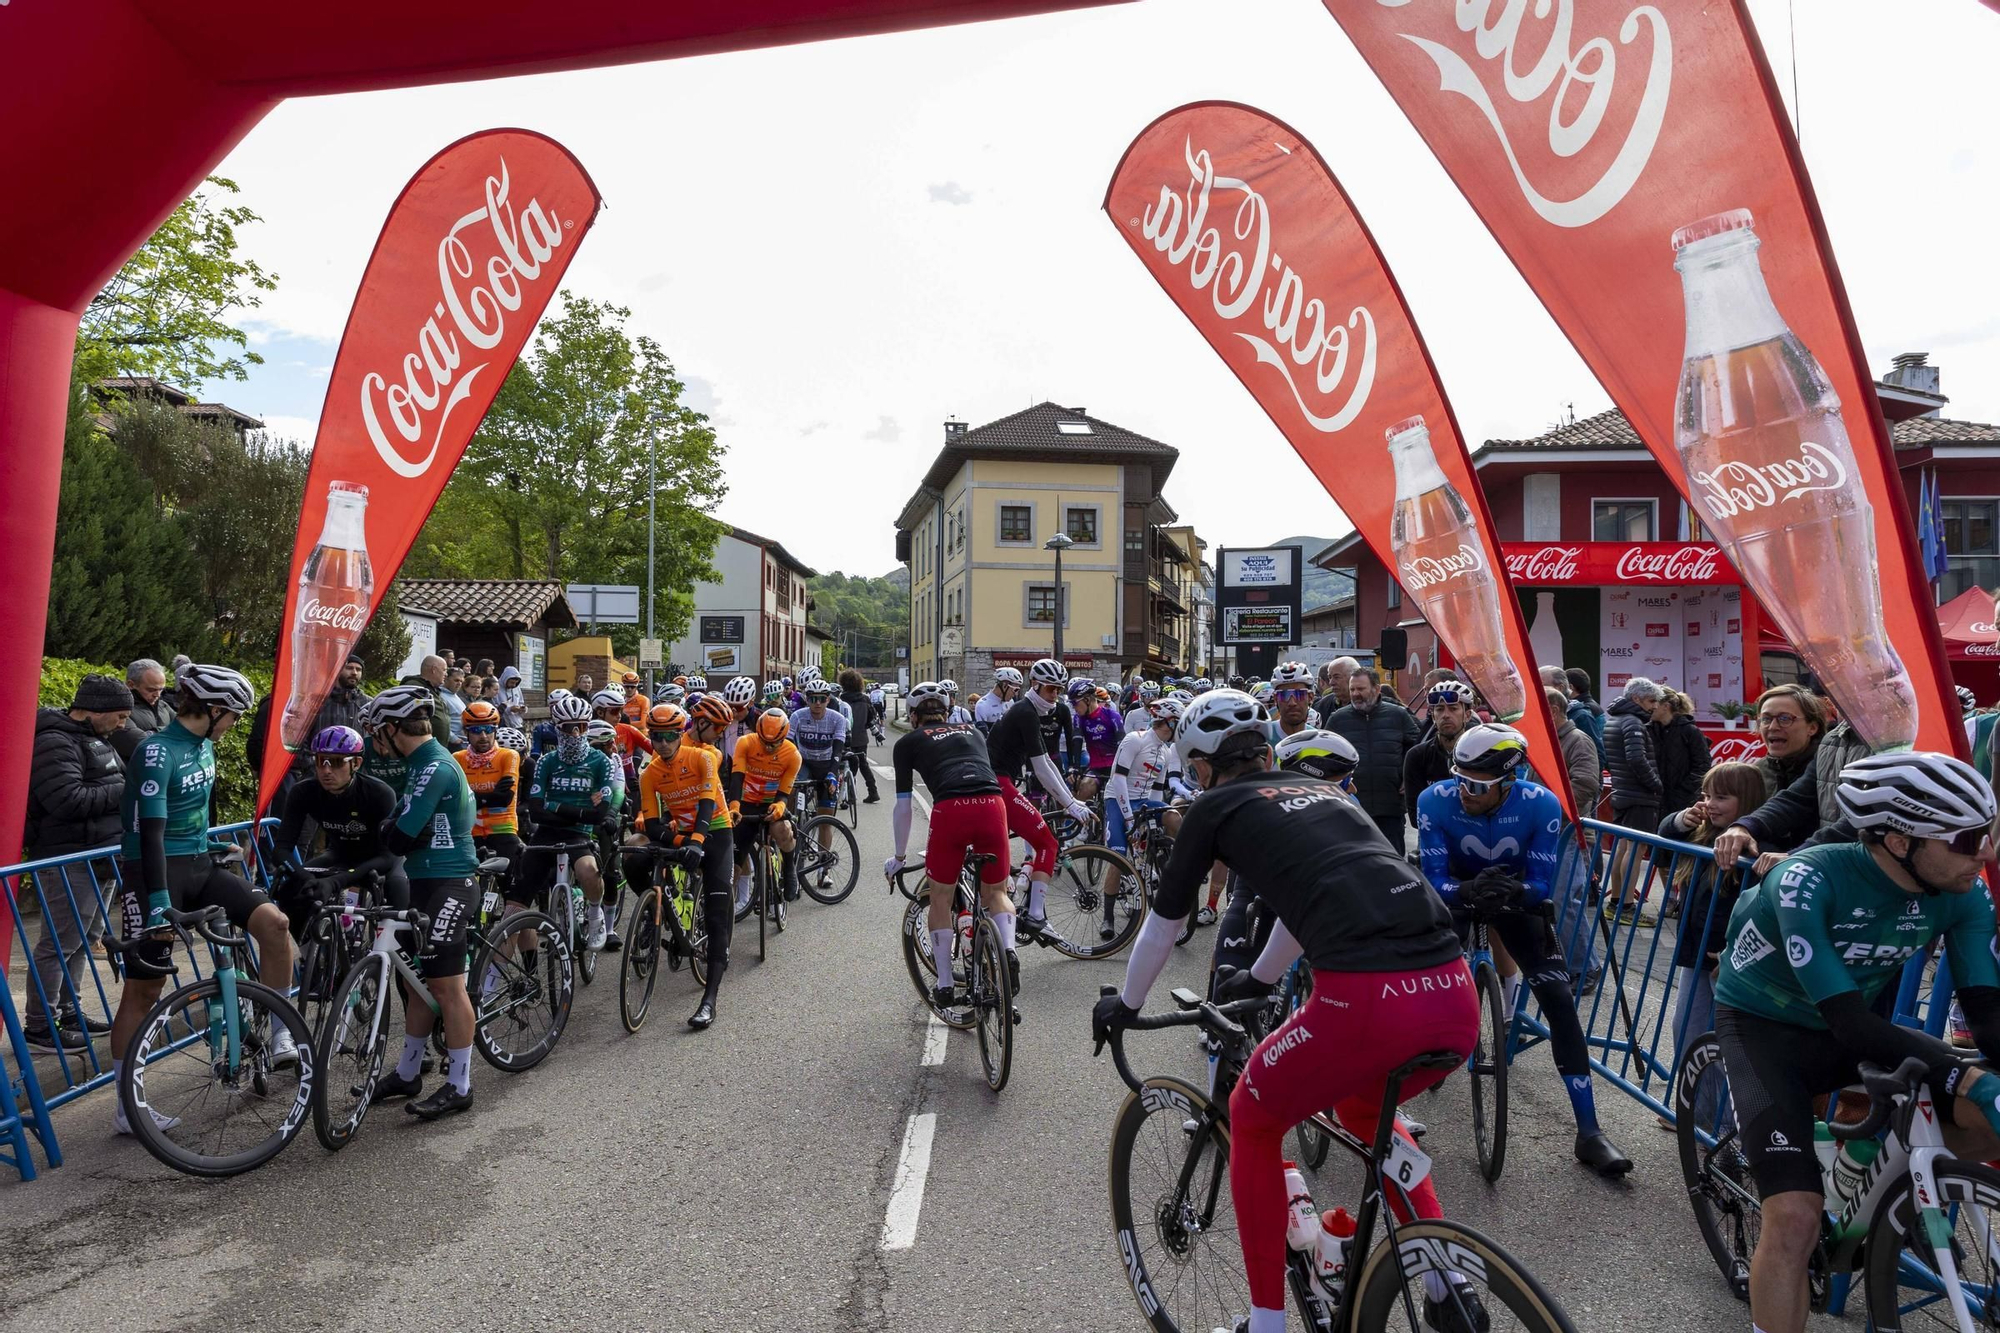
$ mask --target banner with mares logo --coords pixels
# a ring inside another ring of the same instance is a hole
[[[1575,819],[1559,744],[1537,677],[1518,603],[1505,584],[1494,528],[1453,415],[1421,337],[1373,238],[1318,152],[1292,128],[1251,106],[1206,101],[1178,108],[1150,124],[1129,146],[1110,183],[1103,208],[1123,239],[1251,393],[1402,586],[1498,717],[1524,732],[1534,764]]]
[[[1822,217],[1744,0],[1506,0],[1323,0],[1761,602],[1860,735],[1877,748],[1911,745],[1964,755],[1967,747],[1898,470]]]
[[[298,749],[308,743],[318,710],[376,606],[376,593],[389,584],[559,283],[601,203],[596,187],[577,160],[556,141],[530,131],[500,128],[463,138],[433,157],[411,178],[392,208],[364,273],[332,372],[305,490],[276,667],[258,805],[263,814]]]

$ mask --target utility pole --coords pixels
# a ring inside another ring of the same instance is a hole
[[[656,430],[649,439],[648,466],[649,485],[648,492],[646,612],[646,637],[650,640],[654,638],[655,590],[655,526],[657,491],[656,468],[657,436]],[[648,666],[646,670],[647,695],[650,699],[654,693],[654,667]]]

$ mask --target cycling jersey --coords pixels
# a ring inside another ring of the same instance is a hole
[[[519,754],[504,746],[496,746],[483,754],[466,749],[458,752],[453,756],[465,773],[476,803],[475,836],[486,837],[496,833],[512,834],[518,831],[517,804],[521,760]]]
[[[1906,891],[1889,878],[1863,844],[1832,844],[1808,848],[1780,863],[1742,895],[1729,921],[1715,986],[1717,1004],[1805,1028],[1828,1027],[1817,1006],[1832,997],[1856,990],[1867,1005],[1898,979],[1907,961],[1923,953],[1933,939],[1943,936],[1956,988],[2000,986],[2000,968],[1995,965],[1995,910],[1982,880],[1968,892],[1927,895]]]
[[[656,757],[641,776],[641,802],[638,817],[640,824],[659,841],[669,833],[678,833],[700,842],[708,829],[729,829],[729,816],[714,751],[684,741],[671,757]],[[707,819],[703,823],[701,806],[708,804]],[[655,834],[654,823],[659,820],[665,825]]]
[[[949,724],[958,725],[970,725],[975,721],[973,713],[961,705],[955,704],[948,709],[946,720]]]
[[[774,800],[788,799],[803,762],[798,750],[789,739],[781,742],[775,751],[768,750],[762,739],[753,734],[742,737],[734,747],[733,774],[740,782],[742,804],[766,804]]]
[[[898,797],[913,792],[914,778],[920,774],[935,803],[955,797],[998,795],[1002,791],[988,757],[988,744],[971,725],[945,723],[916,728],[899,738],[891,751]]]
[[[974,710],[973,723],[984,733],[990,733],[991,728],[997,723],[1012,706],[1012,702],[1000,698],[996,689],[989,691],[980,698]]]
[[[405,872],[412,881],[428,879],[455,879],[470,876],[477,870],[478,858],[473,836],[475,803],[464,773],[447,749],[434,738],[427,738],[408,757],[409,778],[393,828],[403,841],[416,840],[403,851]]]
[[[1075,720],[1075,728],[1083,740],[1090,770],[1110,769],[1124,733],[1123,719],[1118,710],[1107,704],[1100,704],[1088,714],[1079,714]]]
[[[627,773],[622,760],[614,753],[601,750],[611,762],[612,779],[608,803],[613,812],[623,808],[627,790]]]
[[[1112,764],[1112,776],[1107,794],[1116,801],[1129,819],[1129,806],[1132,801],[1164,802],[1177,793],[1182,772],[1173,742],[1161,739],[1153,727],[1143,731],[1127,734],[1120,743]]]
[[[1460,956],[1460,946],[1444,904],[1418,874],[1387,844],[1372,820],[1331,781],[1295,772],[1252,772],[1202,793],[1190,806],[1153,903],[1153,914],[1165,921],[1183,920],[1191,913],[1216,860],[1230,866],[1276,912],[1315,970],[1343,972],[1414,970],[1440,966]]]
[[[1549,900],[1561,851],[1563,818],[1559,799],[1544,786],[1516,778],[1501,804],[1488,815],[1470,815],[1464,810],[1457,779],[1449,779],[1427,788],[1417,800],[1417,830],[1422,871],[1446,903],[1456,902],[1460,884],[1482,870],[1496,867],[1511,871],[1524,882],[1528,903],[1539,903]]]
[[[609,756],[587,746],[584,758],[573,764],[565,763],[559,749],[544,754],[536,764],[528,795],[531,810],[543,826],[581,827],[596,823],[594,807],[609,802],[613,781],[612,763]]]
[[[1017,782],[1023,780],[1028,765],[1035,757],[1052,753],[1045,745],[1044,719],[1030,699],[1022,698],[1012,703],[987,736],[987,749],[993,773]]]
[[[330,793],[314,778],[295,783],[288,793],[268,863],[280,866],[290,861],[309,818],[325,835],[325,852],[341,864],[351,867],[383,853],[381,830],[395,811],[398,797],[385,784],[363,773],[356,773],[342,792]]]
[[[380,754],[373,739],[364,743],[362,772],[383,782],[400,798],[404,791],[408,778],[408,761],[391,746],[391,753],[387,755]]]
[[[216,773],[214,747],[208,739],[194,735],[176,719],[137,746],[121,799],[121,855],[132,862],[141,860],[141,820],[164,819],[165,853],[168,857],[198,854],[206,850],[210,796]]]
[[[829,705],[820,719],[812,718],[810,707],[798,709],[790,716],[790,736],[805,763],[823,773],[845,747],[848,725],[845,715]]]
[[[653,746],[644,732],[636,725],[629,725],[622,721],[613,725],[616,738],[614,745],[618,755],[629,761],[640,751],[650,755],[653,751]]]
[[[652,706],[651,700],[641,691],[625,698],[621,705],[621,715],[623,722],[633,728],[643,727]]]

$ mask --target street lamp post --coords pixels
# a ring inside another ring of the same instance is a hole
[[[1054,552],[1054,611],[1053,656],[1057,662],[1063,661],[1063,629],[1065,601],[1062,567],[1063,552],[1075,544],[1067,534],[1059,531],[1045,542],[1045,548]]]

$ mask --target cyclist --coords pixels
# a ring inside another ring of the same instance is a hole
[[[520,869],[524,851],[518,810],[521,767],[529,743],[525,734],[499,725],[501,714],[487,701],[476,701],[466,708],[462,725],[468,747],[453,756],[464,772],[475,801],[474,844],[478,857],[500,856],[509,863],[501,889],[510,911],[528,908],[532,895],[521,888]],[[522,932],[502,950],[520,950],[524,969],[532,976],[538,937],[532,930]],[[482,984],[482,992],[500,983],[499,965],[493,964]]]
[[[733,925],[730,886],[733,843],[729,812],[714,751],[685,739],[689,720],[687,713],[675,705],[656,706],[648,720],[656,755],[641,777],[640,829],[652,844],[673,850],[675,862],[700,877],[708,955],[704,995],[688,1023],[693,1030],[705,1030],[713,1023]]]
[[[1588,1050],[1574,1001],[1567,966],[1554,934],[1550,905],[1561,850],[1563,817],[1559,799],[1547,789],[1518,775],[1526,760],[1526,742],[1515,728],[1478,723],[1465,729],[1455,743],[1452,777],[1427,788],[1417,800],[1419,853],[1424,873],[1453,912],[1461,940],[1469,936],[1471,916],[1479,913],[1519,970],[1506,984],[1507,1012],[1513,1013],[1522,977],[1542,1007],[1552,1053],[1571,1102],[1577,1128],[1574,1156],[1602,1176],[1623,1176],[1633,1165],[1602,1131],[1596,1116]]]
[[[832,691],[825,681],[815,678],[806,687],[807,706],[792,713],[789,719],[790,734],[801,755],[806,776],[811,780],[817,808],[824,812],[834,810],[836,803],[837,764],[846,747],[848,722],[845,716],[830,706]],[[830,846],[831,829],[821,829],[821,847]]]
[[[173,935],[166,929],[164,910],[190,911],[221,905],[231,925],[248,932],[258,945],[260,981],[283,994],[289,992],[293,970],[293,944],[286,915],[260,890],[215,861],[208,842],[209,806],[216,771],[214,741],[255,707],[254,689],[243,675],[226,667],[191,663],[176,670],[175,719],[136,747],[121,799],[122,919],[124,936],[137,944],[124,954],[126,979],[111,1033],[115,1072],[122,1071],[123,1057],[160,994],[164,978],[172,972]],[[276,1024],[272,1036],[272,1064],[295,1064],[297,1035]],[[120,1098],[112,1119],[117,1133],[131,1134]],[[165,1128],[172,1123],[154,1113]]]
[[[464,983],[467,964],[466,929],[473,905],[472,875],[478,867],[474,842],[475,802],[464,773],[448,749],[433,736],[435,698],[425,685],[394,686],[374,698],[376,716],[407,763],[408,781],[395,818],[383,834],[388,848],[403,858],[411,889],[411,905],[429,917],[430,927],[419,956],[419,967],[439,1011],[405,993],[406,1033],[402,1056],[395,1070],[376,1085],[375,1098],[407,1097],[406,1111],[428,1121],[467,1110],[474,1104],[469,1077],[475,1014]],[[447,1058],[445,1082],[431,1096],[420,1101],[422,1062],[432,1030],[441,1017]]]
[[[1052,658],[1042,658],[1030,667],[1028,693],[1009,708],[987,738],[988,755],[1006,807],[1007,833],[1022,838],[1031,848],[1028,907],[1018,926],[1033,939],[1049,932],[1046,919],[1046,896],[1059,854],[1058,845],[1034,803],[1015,787],[1028,770],[1081,824],[1090,821],[1090,807],[1072,794],[1047,749],[1044,722],[1062,705],[1061,697],[1068,678],[1066,667]],[[1011,955],[1015,922],[1010,919],[1001,936]]]
[[[407,763],[393,744],[393,728],[385,725],[374,705],[374,698],[362,703],[357,720],[367,742],[362,758],[361,772],[385,783],[400,800],[407,778]]]
[[[1162,697],[1161,688],[1158,683],[1149,679],[1143,679],[1135,686],[1135,704],[1125,715],[1125,727],[1128,734],[1140,733],[1149,730],[1154,723],[1148,709],[1152,703]]]
[[[1270,706],[1282,735],[1288,736],[1314,728],[1311,712],[1313,679],[1311,669],[1302,662],[1290,661],[1282,663],[1275,669],[1269,682]]]
[[[788,738],[789,722],[781,709],[772,708],[758,717],[751,732],[738,739],[733,753],[730,776],[724,785],[731,811],[745,821],[763,819],[769,822],[769,838],[782,854],[782,888],[788,902],[798,895],[794,840],[790,822],[784,819],[802,763],[800,753]],[[738,848],[735,912],[740,915],[748,911],[754,884],[746,848]]]
[[[615,769],[607,756],[590,746],[587,734],[592,710],[588,700],[570,694],[551,706],[551,718],[561,736],[555,748],[537,760],[526,800],[537,827],[526,848],[522,879],[537,901],[546,901],[555,876],[555,857],[540,848],[579,841],[595,842],[600,825],[617,819],[611,805]],[[605,882],[591,850],[570,856],[570,871],[586,896],[586,948],[602,950],[608,933],[602,906]]]
[[[1145,730],[1126,734],[1115,755],[1106,789],[1106,843],[1121,853],[1128,852],[1127,831],[1132,824],[1135,810],[1162,808],[1176,796],[1191,799],[1196,793],[1184,778],[1174,741],[1175,729],[1183,711],[1177,700],[1155,700],[1146,710],[1153,724]],[[1180,817],[1176,811],[1164,815],[1161,823],[1170,836],[1178,832]]]
[[[535,724],[531,732],[531,759],[538,763],[541,757],[556,747],[560,739],[560,734],[554,719],[554,712],[561,700],[572,697],[571,691],[558,687],[549,691],[547,697],[549,717]]]
[[[601,690],[590,696],[595,720],[604,722],[612,731],[614,757],[626,777],[628,788],[636,793],[637,753],[650,753],[652,747],[638,724],[628,723],[628,701],[609,690]],[[645,720],[642,712],[639,723]]]
[[[849,711],[849,727],[847,737],[846,761],[850,774],[859,773],[868,794],[862,803],[878,803],[880,799],[876,778],[867,756],[870,725],[874,720],[871,704],[863,688],[864,683],[859,671],[849,668],[842,672],[839,681],[841,688],[840,701]]]
[[[1941,936],[1957,992],[1981,1053],[2000,1056],[2000,970],[1994,965],[1995,911],[1979,872],[1992,853],[1994,790],[1970,765],[1941,754],[1904,752],[1863,757],[1840,770],[1835,799],[1861,841],[1808,847],[1782,860],[1740,898],[1730,918],[1716,981],[1716,1028],[1749,1167],[1762,1198],[1760,1235],[1750,1264],[1749,1293],[1753,1324],[1766,1333],[1800,1333],[1808,1312],[1807,1263],[1822,1231],[1822,1177],[1813,1151],[1813,1098],[1858,1081],[1862,1060],[1892,1068],[1911,1055],[1924,1060],[1951,1152],[1975,1161],[2000,1155],[2000,1080],[1935,1039],[1876,1014],[1871,1005]]]
[[[762,709],[779,708],[788,712],[785,687],[777,679],[765,682],[759,703]]]
[[[622,940],[616,929],[622,903],[622,858],[617,854],[622,830],[638,798],[638,779],[628,760],[620,755],[618,729],[625,725],[597,717],[589,725],[585,736],[592,748],[604,754],[612,765],[613,783],[610,805],[612,817],[597,827],[597,863],[605,884],[605,952],[615,952],[622,948]]]
[[[613,721],[621,721],[635,729],[643,725],[652,704],[651,700],[643,693],[641,677],[635,672],[627,671],[622,674],[620,681],[622,696],[610,691],[604,691],[599,694],[612,693],[621,716]]]
[[[358,730],[338,725],[322,729],[309,743],[315,781],[295,783],[288,793],[267,863],[281,867],[274,882],[274,895],[291,920],[295,933],[303,930],[314,907],[335,892],[349,890],[373,872],[383,877],[383,901],[393,908],[408,908],[410,897],[409,883],[396,857],[385,848],[380,832],[395,810],[397,797],[386,784],[360,771],[364,742]],[[324,851],[299,866],[291,863],[309,818],[325,836]]]
[[[1260,1044],[1230,1100],[1230,1181],[1253,1307],[1238,1331],[1280,1333],[1285,1329],[1285,1198],[1281,1146],[1285,1132],[1314,1112],[1331,1107],[1342,1123],[1366,1136],[1377,1121],[1389,1071],[1430,1050],[1472,1051],[1478,1025],[1475,993],[1445,906],[1383,838],[1371,819],[1328,780],[1298,770],[1273,783],[1265,710],[1239,690],[1205,692],[1179,722],[1176,746],[1204,789],[1189,809],[1149,915],[1134,944],[1122,992],[1097,1001],[1092,1033],[1100,1042],[1135,1017],[1169,956],[1213,861],[1222,860],[1243,879],[1256,884],[1277,917],[1269,943],[1250,971],[1227,978],[1221,998],[1232,999],[1267,991],[1302,954],[1313,969],[1312,998]],[[1445,1328],[1444,1278],[1426,1273],[1425,1319],[1428,1327]],[[1428,1177],[1409,1195],[1418,1217],[1442,1216],[1435,1189]],[[1406,1099],[1441,1079],[1444,1071],[1418,1071],[1400,1089]]]
[[[990,734],[992,728],[1018,697],[1025,683],[1021,672],[1011,667],[1002,667],[995,670],[993,688],[981,697],[974,711],[974,724],[982,734]]]
[[[870,705],[869,723],[876,743],[883,744],[886,740],[885,725],[887,714],[886,700],[883,688],[879,683],[869,683],[867,694]]]
[[[755,719],[751,715],[751,707],[758,696],[755,679],[748,676],[736,676],[726,683],[721,693],[723,700],[731,709],[732,721],[722,735],[719,748],[725,756],[733,757],[738,742],[750,732]]]
[[[1414,827],[1417,820],[1418,799],[1430,786],[1451,777],[1455,743],[1468,726],[1480,724],[1473,710],[1476,700],[1474,689],[1467,683],[1453,677],[1431,684],[1424,697],[1429,711],[1430,733],[1405,753],[1403,764],[1403,788],[1407,817]]]
[[[1071,682],[1070,694],[1076,717],[1075,728],[1083,754],[1085,775],[1077,788],[1077,795],[1087,800],[1097,797],[1109,782],[1114,759],[1125,732],[1124,719],[1117,709],[1105,699],[1106,693],[1092,681],[1080,682],[1085,688],[1078,690],[1078,682]]]
[[[942,1010],[957,1003],[952,959],[955,883],[968,850],[994,858],[978,870],[981,895],[1008,954],[1010,973],[1019,970],[1014,950],[1015,908],[1006,890],[1008,875],[1008,816],[1003,804],[1003,786],[988,758],[988,747],[971,724],[948,722],[949,698],[938,682],[920,682],[906,698],[911,728],[891,750],[897,796],[892,818],[895,853],[885,864],[885,877],[893,878],[904,864],[912,827],[914,778],[921,776],[932,798],[925,853],[927,920],[937,972],[932,1001]]]
[[[698,674],[693,674],[686,679],[685,688],[689,697],[708,692],[708,684],[705,676]]]
[[[945,694],[947,701],[947,722],[953,725],[970,724],[974,720],[971,712],[957,703],[959,690],[956,681],[948,679],[938,682],[939,687]]]

